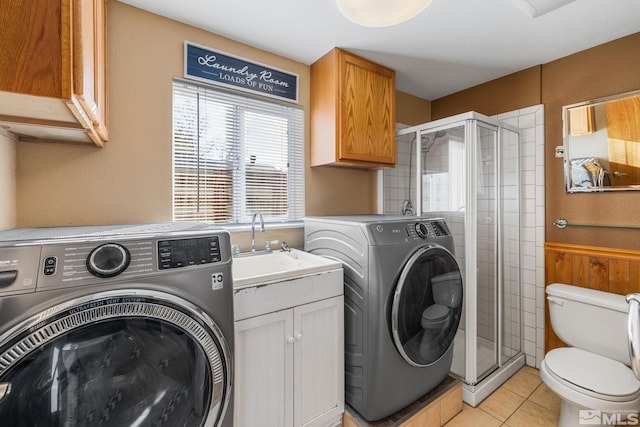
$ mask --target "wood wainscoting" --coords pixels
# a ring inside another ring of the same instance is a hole
[[[552,283],[564,283],[624,295],[629,293],[640,292],[640,251],[555,243],[545,243],[545,287]],[[549,315],[548,303],[545,298],[545,352],[565,345],[555,334],[551,326]]]

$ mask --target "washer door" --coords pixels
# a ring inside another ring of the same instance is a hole
[[[36,315],[19,325],[3,336],[0,351],[0,420],[13,420],[15,426],[218,426],[222,421],[230,394],[231,366],[228,346],[220,330],[211,319],[187,301],[166,293],[141,290],[124,290],[99,293],[59,305]]]
[[[458,265],[452,254],[446,249],[437,245],[430,245],[421,248],[413,254],[403,268],[393,296],[391,315],[392,333],[396,347],[400,354],[409,364],[419,367],[427,366],[439,360],[452,343],[459,324],[462,311],[462,279]]]

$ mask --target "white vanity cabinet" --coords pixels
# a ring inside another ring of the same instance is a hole
[[[330,270],[278,282],[253,284],[234,289],[235,335],[234,427],[313,427],[322,427],[340,425],[344,409],[344,327],[343,278],[341,265],[330,264]]]

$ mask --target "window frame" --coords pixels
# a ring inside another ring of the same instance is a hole
[[[248,225],[255,211],[248,212],[247,164],[245,160],[247,147],[247,134],[246,115],[252,113],[258,115],[271,115],[274,119],[286,121],[286,138],[287,166],[284,170],[287,178],[287,194],[284,200],[287,204],[286,216],[272,216],[262,211],[266,223],[299,226],[305,214],[305,174],[306,166],[305,143],[305,114],[302,106],[269,98],[249,95],[243,92],[231,90],[217,86],[178,78],[172,80],[172,221],[199,221],[234,228]],[[196,209],[190,214],[176,214],[181,207],[188,208],[189,203],[177,204],[177,180],[180,176],[177,168],[184,168],[183,177],[189,177],[188,169],[196,169],[196,188],[195,193],[197,210],[201,207],[200,197],[204,194],[206,188],[200,187],[199,181],[204,175],[200,169],[203,160],[201,155],[200,142],[202,136],[200,111],[201,105],[200,92],[208,94],[219,95],[220,101],[213,100],[209,102],[227,106],[227,100],[234,99],[241,101],[235,103],[228,114],[233,117],[230,121],[234,126],[227,125],[226,130],[231,130],[232,137],[225,137],[225,144],[233,155],[228,157],[236,160],[227,161],[209,160],[206,165],[221,165],[218,169],[214,168],[210,170],[231,170],[231,200],[229,221],[218,221],[205,217],[215,215],[206,213],[198,214]],[[176,116],[176,95],[187,97],[190,90],[196,92],[196,117],[193,118],[195,125],[187,130],[194,131],[196,148],[195,155],[186,160],[187,156],[181,159],[177,151],[177,144],[188,145],[188,136],[179,142],[176,133],[177,128],[184,129],[179,126],[181,117]],[[279,110],[287,113],[276,114]]]

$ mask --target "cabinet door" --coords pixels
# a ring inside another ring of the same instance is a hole
[[[106,7],[105,0],[73,0],[74,21],[73,26],[73,97],[70,107],[74,111],[73,103],[84,113],[85,127],[97,133],[100,139],[104,141],[108,140],[107,123],[107,114],[106,45],[107,41],[106,26]],[[82,121],[81,117],[77,118]]]
[[[70,55],[62,49],[61,37],[70,38],[69,28],[64,26],[65,21],[69,16],[69,10],[59,1],[44,1],[0,0],[0,91],[4,91],[45,97],[60,98],[69,94],[70,88],[63,88],[64,73],[70,63]]]
[[[234,427],[291,427],[293,423],[293,331],[293,311],[289,309],[235,322],[235,404]]]
[[[100,147],[108,139],[107,68],[106,0],[50,0],[46,1],[0,0],[0,125],[17,134],[19,139],[26,141],[91,142]]]
[[[371,63],[361,58],[342,53],[340,63],[340,97],[341,109],[338,122],[340,127],[339,159],[391,164],[395,164],[396,149],[395,138],[395,74],[390,70],[376,64]]]
[[[609,171],[612,185],[618,186],[631,185],[640,182],[640,119],[640,96],[618,100],[606,102],[605,107],[608,137]]]
[[[332,425],[331,420],[340,420],[344,409],[344,314],[343,297],[340,296],[294,308],[294,334],[295,340],[294,353],[294,426],[299,427],[323,426]]]

